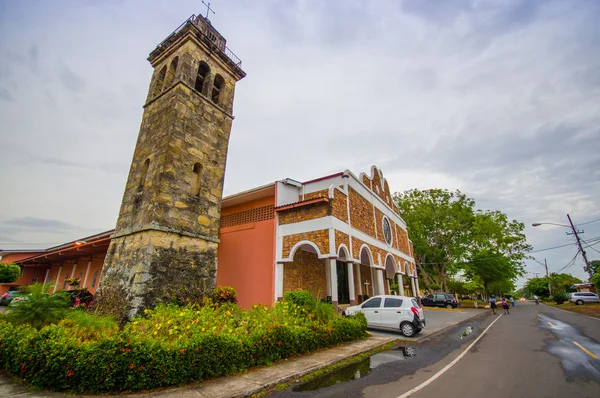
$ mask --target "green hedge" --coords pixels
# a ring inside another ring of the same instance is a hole
[[[272,309],[256,306],[246,312],[236,305],[227,304],[217,308],[167,305],[160,306],[127,324],[124,329],[97,339],[88,340],[75,330],[74,322],[63,322],[37,330],[29,326],[16,325],[0,318],[0,366],[36,388],[79,393],[96,393],[145,390],[178,385],[225,375],[256,366],[268,365],[275,361],[363,337],[366,333],[366,320],[362,314],[344,318],[337,316],[326,323],[305,315],[299,306],[285,301],[276,304]]]

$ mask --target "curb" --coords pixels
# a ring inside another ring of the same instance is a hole
[[[398,343],[397,339],[390,338],[390,339],[370,348],[362,350],[346,357],[336,358],[296,373],[282,377],[276,380],[263,385],[253,390],[250,390],[241,394],[231,395],[227,398],[248,397],[270,389],[278,385],[296,380],[306,375],[348,359],[352,358],[365,353],[379,348],[390,343]]]

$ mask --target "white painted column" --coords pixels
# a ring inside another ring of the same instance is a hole
[[[415,280],[412,276],[410,279],[411,279],[412,295],[413,297],[417,297],[416,292],[415,294],[416,290],[415,285]]]
[[[390,280],[386,278],[385,280],[387,284],[388,289],[388,293],[389,291],[391,295],[392,294],[390,286]]]
[[[284,264],[280,263],[276,263],[275,270],[275,289],[274,302],[278,301],[280,297],[283,297],[283,282]]]
[[[348,285],[349,283],[349,296],[351,305],[355,305],[356,303],[356,299],[354,283],[354,265],[351,263],[347,263]]]
[[[357,282],[358,288],[358,295],[363,295],[362,283],[361,278],[361,264],[359,263],[360,264],[356,264],[357,274],[357,278],[358,284]]]
[[[398,283],[401,297],[402,296],[406,295],[404,293],[403,276],[402,274],[398,274]]]
[[[332,298],[332,302],[333,300],[333,296],[331,286],[332,282],[331,273],[330,261],[332,260],[325,260],[326,280],[326,286],[327,292],[326,290],[326,295]]]
[[[88,278],[91,265],[92,261],[90,256],[90,259],[88,263],[86,272],[84,278],[82,286],[82,288],[85,288],[87,283]]]
[[[71,278],[76,278],[75,276],[76,272],[77,262],[73,265],[73,268]],[[67,290],[71,290],[72,288],[72,287],[70,284],[67,289]]]
[[[50,270],[50,267],[46,272],[43,284],[45,288],[45,284],[46,285]]]
[[[418,278],[415,278],[416,289],[417,295],[416,297],[420,297],[420,290],[419,285]]]
[[[53,293],[55,293],[58,285],[58,283],[62,269],[62,264],[59,268],[56,280],[53,291]]]
[[[329,263],[330,275],[330,284],[329,288],[331,292],[331,299],[334,306],[337,306],[338,298],[337,279],[337,275],[336,260],[334,259],[330,259],[326,261],[330,262]]]
[[[383,270],[379,269],[377,269],[377,273],[376,273],[378,280],[378,289],[379,293],[377,293],[381,295],[385,294],[384,285],[384,283]]]

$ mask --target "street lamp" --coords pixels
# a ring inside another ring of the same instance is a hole
[[[574,235],[576,239],[578,245],[579,251],[581,251],[585,264],[584,270],[586,271],[591,278],[593,274],[592,273],[586,254],[581,245],[580,239],[578,234],[584,231],[577,231],[574,226],[569,214],[566,214],[570,224],[568,225],[553,223],[533,223],[532,226],[535,227],[545,224],[560,226],[564,227],[571,228],[572,233],[566,233],[569,235]]]

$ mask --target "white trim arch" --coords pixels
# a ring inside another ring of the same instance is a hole
[[[290,251],[289,260],[292,261],[294,257],[297,250],[303,246],[307,245],[313,248],[317,254],[318,258],[326,257],[321,254],[319,249],[317,245],[316,244],[312,242],[307,240],[303,240],[295,244],[291,250]]]
[[[386,257],[384,262],[384,266],[386,274],[386,278],[394,280],[395,278],[395,274],[398,273],[398,269],[396,261],[393,255],[392,255],[388,253]],[[390,275],[390,271],[388,268],[388,259],[391,259],[391,263],[390,263],[393,268],[393,273],[394,274]]]
[[[375,264],[372,253],[368,245],[364,244],[360,247],[359,253],[359,257],[358,259],[360,264],[365,265],[372,267],[375,265]],[[366,249],[368,259],[369,259],[370,264],[364,264],[362,261],[362,254],[364,249]]]
[[[339,260],[342,261],[342,259],[346,262],[352,262],[352,258],[349,253],[350,253],[349,250],[344,243],[343,243],[338,246],[337,255]],[[341,255],[340,255],[343,250],[344,256],[345,257],[341,257]]]

